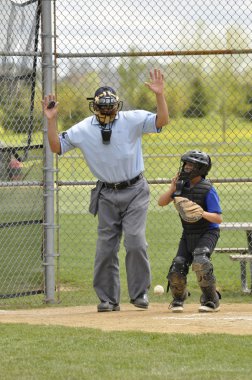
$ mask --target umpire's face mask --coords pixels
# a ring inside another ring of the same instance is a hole
[[[89,108],[91,112],[95,114],[98,121],[100,125],[102,140],[103,144],[109,144],[111,139],[112,131],[112,126],[116,117],[117,112],[121,110],[123,105],[122,101],[119,101],[119,97],[117,96],[115,91],[110,87],[100,87],[95,93],[94,98],[87,98],[87,100],[91,100],[89,104]]]

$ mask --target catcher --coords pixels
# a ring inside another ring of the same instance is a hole
[[[183,312],[183,304],[188,294],[187,289],[187,274],[192,263],[192,269],[196,274],[197,280],[202,292],[200,299],[200,303],[199,312],[215,312],[219,310],[219,303],[220,295],[216,289],[216,281],[213,271],[213,266],[211,262],[211,255],[217,243],[220,234],[219,225],[222,221],[222,212],[218,195],[210,181],[205,178],[211,168],[211,159],[209,155],[201,151],[193,150],[182,155],[179,172],[175,178],[173,178],[170,188],[163,194],[159,198],[158,203],[161,207],[173,202],[178,212],[181,219],[183,230],[176,256],[173,260],[167,276],[168,282],[168,291],[170,287],[173,299],[169,307],[173,312]]]

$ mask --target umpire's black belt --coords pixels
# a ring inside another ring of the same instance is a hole
[[[104,182],[104,186],[107,188],[113,189],[116,190],[121,190],[126,188],[136,183],[139,179],[143,178],[143,174],[141,172],[139,175],[130,180],[116,183],[108,183]]]

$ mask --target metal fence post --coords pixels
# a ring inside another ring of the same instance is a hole
[[[55,268],[54,233],[55,229],[54,220],[54,170],[53,155],[50,149],[47,136],[47,122],[45,118],[43,122],[44,138],[44,199],[44,254],[45,276],[45,303],[55,303]],[[41,1],[41,24],[42,66],[43,96],[52,92],[53,70],[52,37],[52,1]]]

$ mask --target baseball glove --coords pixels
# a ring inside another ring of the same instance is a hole
[[[194,223],[201,219],[204,211],[201,206],[194,202],[186,198],[182,197],[175,197],[174,200],[174,204],[182,219],[187,222],[192,223]]]

